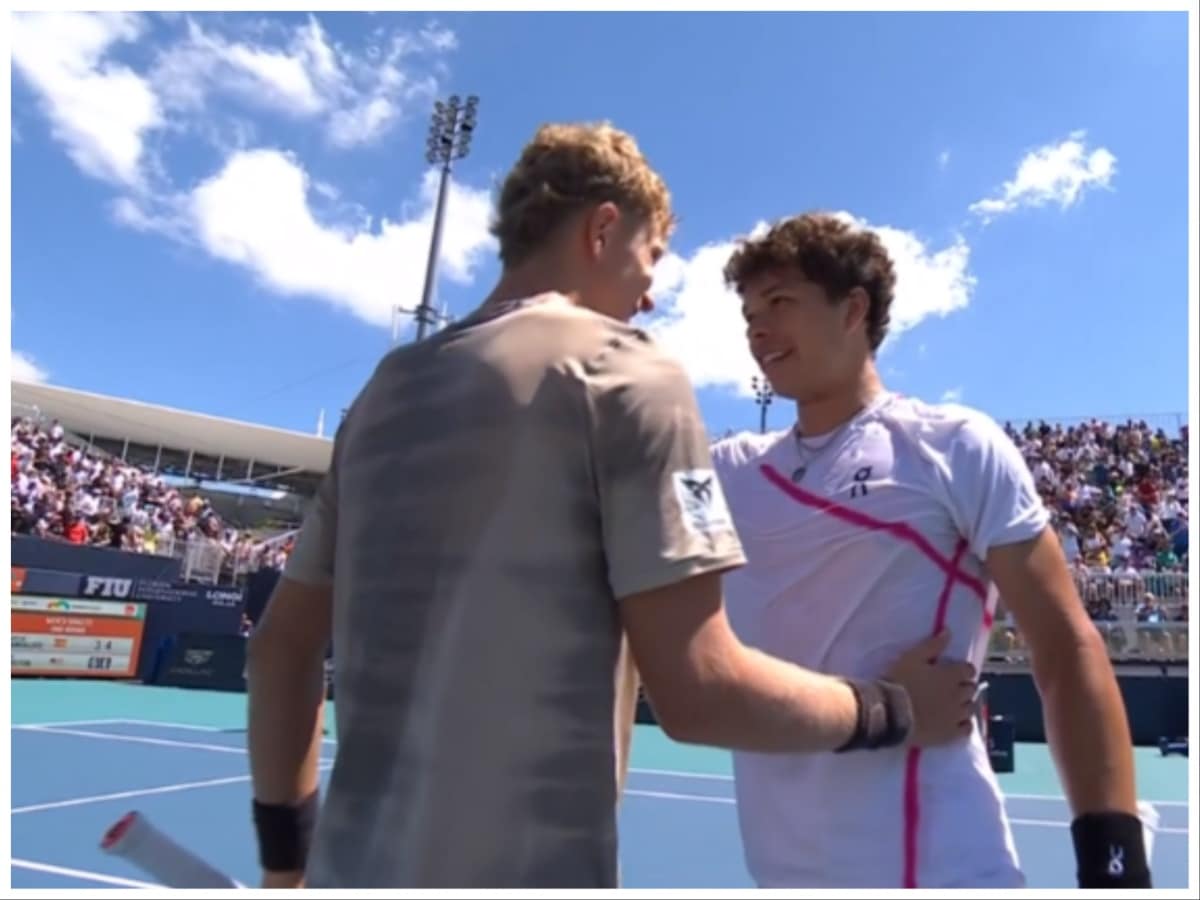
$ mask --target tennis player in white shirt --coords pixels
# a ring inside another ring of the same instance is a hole
[[[959,405],[929,405],[885,390],[873,360],[887,330],[895,283],[894,267],[878,237],[833,215],[809,214],[780,222],[764,235],[743,242],[726,265],[725,277],[741,296],[751,352],[777,395],[796,402],[797,422],[782,433],[738,435],[717,443],[713,454],[749,564],[726,577],[729,618],[744,641],[778,657],[830,674],[875,678],[904,647],[948,629],[947,655],[981,667],[999,592],[1031,649],[1035,681],[1043,699],[1047,736],[1072,812],[1078,883],[1085,887],[1150,887],[1150,876],[1137,808],[1131,739],[1121,696],[1104,644],[1081,604],[1056,537],[1021,454],[992,419]],[[977,731],[959,743],[930,750],[898,749],[867,754],[784,755],[735,753],[736,793],[748,869],[761,887],[1003,888],[1024,886],[1019,860],[983,739]]]

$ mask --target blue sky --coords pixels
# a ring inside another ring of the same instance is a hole
[[[13,21],[12,168],[12,344],[15,372],[71,387],[309,432],[324,408],[329,431],[390,344],[390,305],[415,305],[424,271],[434,186],[422,157],[431,103],[453,92],[481,94],[479,128],[451,195],[438,296],[454,313],[472,309],[498,273],[487,229],[491,191],[535,128],[544,121],[607,119],[633,132],[672,190],[682,222],[659,277],[661,315],[647,323],[689,366],[711,431],[757,425],[736,306],[718,279],[731,240],[768,220],[813,208],[838,209],[880,230],[899,263],[898,329],[879,360],[889,386],[934,401],[948,395],[999,417],[1185,412],[1187,405],[1187,23],[1186,14],[443,14],[272,15],[24,16]],[[791,412],[776,404],[770,422],[785,425]]]

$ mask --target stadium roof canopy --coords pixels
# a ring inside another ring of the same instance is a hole
[[[328,470],[332,453],[332,441],[328,438],[89,393],[41,383],[14,381],[12,385],[13,414],[20,414],[22,408],[35,408],[42,416],[57,420],[67,429],[83,437],[124,439],[152,447],[161,446],[216,457],[233,457],[321,474]]]

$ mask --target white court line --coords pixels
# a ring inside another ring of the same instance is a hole
[[[1065,803],[1067,802],[1066,797],[1055,795],[1023,794],[1009,793],[1004,792],[1003,797],[1007,800],[1050,801]],[[1157,807],[1182,808],[1187,808],[1189,803],[1178,801],[1158,801],[1142,800],[1141,802],[1149,803]]]
[[[76,736],[94,739],[191,749],[196,749],[243,755],[247,754],[247,749],[242,747],[171,740],[141,736],[117,734],[108,732],[97,732],[55,727],[26,727],[25,730],[40,733]]]
[[[199,781],[171,784],[157,787],[131,790],[100,795],[88,796],[13,808],[10,814],[15,815],[85,805],[135,797],[165,794],[251,781],[251,775],[240,775]],[[333,767],[331,762],[322,762],[319,766],[319,771],[328,771]]]
[[[244,747],[203,743],[162,738],[155,738],[138,735],[131,735],[45,726],[26,725],[19,728],[33,733],[75,736],[103,740],[187,749],[194,749],[243,755],[248,754],[248,749]]]
[[[637,768],[629,768],[629,774],[636,774],[703,780],[713,780],[729,782],[734,781],[733,776],[722,774],[697,773],[669,770]]]
[[[20,859],[11,859],[11,867],[42,872],[104,884],[137,888],[161,889],[162,885],[117,877],[93,872],[62,867]]]
[[[55,722],[37,722],[11,725],[11,730],[33,730],[46,727],[74,727],[86,725],[108,725],[125,723],[129,720],[112,718],[108,719],[76,720]]]
[[[199,749],[209,749],[221,752],[247,753],[246,749],[168,740],[97,732],[76,732],[60,726],[91,724],[126,724],[165,729],[189,730],[210,733],[218,733],[224,730],[211,726],[123,718],[59,723],[42,723],[13,726],[14,730],[20,729],[94,737]],[[733,782],[733,775],[646,768],[629,768],[630,774],[666,777],[690,780],[703,780]],[[1066,802],[1065,796],[1055,795],[1004,793],[1004,800],[1056,802]],[[1189,803],[1178,801],[1145,801],[1159,807],[1174,808],[1187,808]],[[337,745],[336,738],[323,738],[322,744]]]
[[[629,774],[636,774],[695,780],[712,780],[730,782],[734,781],[733,776],[724,774],[695,773],[683,771],[655,769],[629,768]],[[1060,795],[1026,794],[1003,792],[1005,800],[1056,802],[1063,803],[1067,802],[1065,797]],[[1189,803],[1178,801],[1144,801],[1159,807],[1182,808],[1187,808]]]
[[[123,718],[111,720],[104,724],[124,724],[152,728],[159,728],[165,730],[176,730],[193,731],[209,733],[233,733],[238,729],[230,729],[186,723],[169,722],[153,720]],[[337,741],[331,738],[323,738],[321,743],[335,745]]]
[[[733,805],[737,802],[732,797],[719,797],[708,795],[682,794],[676,793],[627,789],[624,794],[634,796],[672,800],[713,803],[729,805]],[[1070,828],[1070,823],[1065,821],[1041,819],[1014,819],[1009,819],[1010,824],[1017,826],[1033,826],[1063,828]],[[1169,834],[1188,835],[1188,829],[1161,827],[1155,830],[1157,834]]]
[[[649,797],[647,798],[687,801],[715,803],[729,805],[734,805],[736,801],[730,797],[725,797],[706,795],[681,794],[668,792],[650,791],[628,788],[623,792],[626,796]]]
[[[214,726],[197,725],[188,723],[162,722],[152,720],[134,719],[114,719],[114,723],[134,725],[148,727],[168,728],[172,730],[180,730],[213,733],[218,733],[225,730]]]
[[[1070,828],[1070,823],[1066,821],[1037,819],[1009,818],[1009,824],[1016,826],[1051,827],[1065,829]],[[1155,835],[1187,835],[1189,830],[1185,828],[1163,827],[1155,828]]]

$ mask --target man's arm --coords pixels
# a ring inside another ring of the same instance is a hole
[[[989,418],[977,414],[966,417],[945,450],[942,467],[949,505],[975,557],[983,562],[1032,655],[1034,678],[1042,699],[1048,740],[1075,817],[1071,826],[1080,888],[1150,887],[1144,839],[1137,811],[1131,738],[1119,689],[1101,636],[1088,617],[1028,467],[1012,441]]]
[[[970,734],[970,706],[974,691],[974,669],[962,662],[928,663],[948,646],[949,631],[914,648],[899,660],[888,675],[903,688],[885,699],[873,691],[895,689],[877,684],[859,685],[868,709],[861,708],[858,694],[845,681],[796,666],[742,645],[731,630],[724,608],[720,573],[709,572],[620,600],[622,621],[641,675],[661,726],[673,740],[758,752],[830,752],[844,747],[867,726],[873,739],[890,746],[900,737],[917,744],[940,744]],[[908,724],[881,721],[893,703]]]
[[[991,549],[985,564],[1030,651],[1035,682],[1042,698],[1047,737],[1074,815],[1115,810],[1137,815],[1132,741],[1122,696],[1101,635],[1086,613],[1055,534],[1048,528],[1035,539]]]
[[[248,683],[249,693],[248,736],[250,764],[260,842],[260,856],[265,873],[263,888],[301,887],[307,846],[315,818],[324,717],[324,657],[331,638],[332,588],[308,585],[282,576],[261,621],[248,641]]]
[[[331,637],[332,589],[304,584],[284,576],[280,578],[263,618],[248,640],[249,717],[248,725],[250,760],[255,798],[261,803],[296,805],[318,789],[318,768],[323,730],[324,680],[324,657]]]
[[[254,816],[265,888],[301,887],[308,849],[315,823],[324,702],[324,658],[332,637],[333,576],[337,514],[336,443],[334,460],[313,501],[284,572],[248,644],[249,750],[254,796]]]

